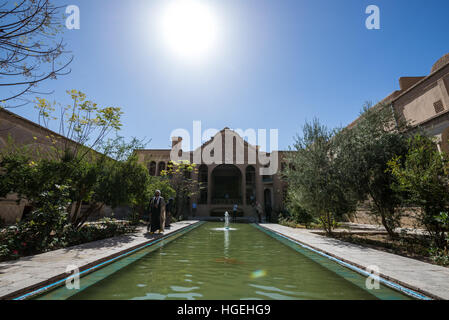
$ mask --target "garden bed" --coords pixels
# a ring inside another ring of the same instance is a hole
[[[48,231],[40,227],[36,227],[33,222],[29,222],[11,226],[0,231],[0,262],[4,261],[13,260],[24,257],[64,248],[113,237],[134,232],[137,226],[125,221],[118,221],[111,219],[104,219],[98,222],[86,224],[79,229],[75,229],[70,225],[66,225],[62,228],[56,231],[52,230]]]

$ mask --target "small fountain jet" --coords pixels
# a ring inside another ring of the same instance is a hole
[[[228,231],[229,227],[229,214],[226,210],[225,215],[225,222],[224,226],[226,230],[227,229]]]

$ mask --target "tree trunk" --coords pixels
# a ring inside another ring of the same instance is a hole
[[[72,215],[70,220],[73,226],[74,225],[75,225],[79,215],[81,209],[82,201],[76,201],[75,209],[73,215]]]
[[[99,204],[95,203],[89,207],[83,215],[77,222],[76,227],[78,230],[81,229],[81,228],[90,216],[95,213],[101,211],[104,205],[103,203]]]
[[[327,213],[328,223],[328,234],[331,235],[332,233],[332,221],[331,214],[329,213]]]
[[[320,218],[323,228],[327,235],[331,235],[332,234],[332,230],[331,215],[328,213],[324,213]]]
[[[391,210],[385,209],[377,200],[376,202],[376,198],[371,192],[371,196],[373,200],[376,210],[381,217],[381,222],[388,234],[391,239],[395,239],[399,236],[394,232],[394,227],[388,220],[387,215],[393,216],[394,214],[394,208],[390,209]]]
[[[382,224],[386,230],[388,234],[391,239],[395,239],[397,238],[397,234],[395,233],[393,228],[392,228],[388,222],[386,217],[383,211],[380,212]]]

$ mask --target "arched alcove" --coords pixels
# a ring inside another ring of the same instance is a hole
[[[148,164],[148,168],[150,176],[155,176],[156,174],[156,163],[155,161],[151,161],[149,165]]]
[[[158,174],[156,175],[160,176],[162,171],[164,171],[166,168],[165,162],[159,162],[158,167]]]
[[[212,172],[212,202],[215,204],[242,204],[242,190],[241,186],[242,180],[242,175],[240,170],[234,165],[220,165],[215,168]]]

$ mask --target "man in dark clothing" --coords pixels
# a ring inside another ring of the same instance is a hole
[[[193,202],[192,205],[192,214],[194,218],[196,215],[197,210],[197,206],[196,202]]]
[[[160,234],[164,231],[165,223],[165,201],[161,196],[161,192],[158,190],[156,190],[155,195],[150,201],[149,208],[150,206],[150,222],[146,230],[154,234],[158,229]],[[151,226],[151,231],[150,229]]]
[[[259,202],[256,202],[256,207],[255,205],[256,211],[256,212],[259,224],[260,223],[262,223],[262,208]]]

